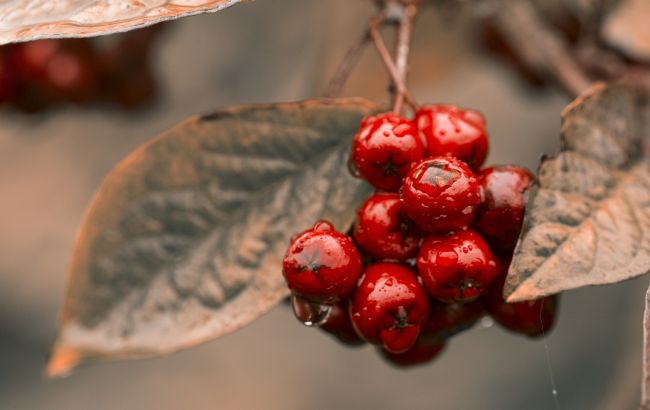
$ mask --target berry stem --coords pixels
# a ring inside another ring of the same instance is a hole
[[[369,27],[369,31],[374,45],[380,57],[390,76],[395,89],[395,99],[397,102],[397,95],[401,100],[405,100],[415,111],[417,105],[404,84],[404,76],[401,74],[384,42],[379,29],[379,25],[377,20],[371,20]],[[408,56],[408,37],[406,40],[406,56]],[[401,102],[396,108],[394,105],[394,111],[397,107],[401,112]],[[403,24],[404,19],[400,18],[400,28]],[[406,33],[410,39],[410,27]],[[399,114],[399,111],[395,112]]]
[[[330,80],[326,90],[323,95],[328,98],[333,98],[340,95],[351,73],[360,60],[364,50],[371,41],[371,37],[369,28],[365,28],[361,36],[352,44],[339,64],[334,74]],[[371,18],[379,20],[378,24],[381,25],[385,22],[385,16],[383,12],[381,12]]]
[[[415,4],[409,4],[404,7],[403,16],[400,21],[397,35],[396,46],[396,71],[405,87],[408,68],[408,58],[410,50],[410,43],[412,32],[413,21],[417,12],[417,8]],[[405,97],[407,93],[402,92],[398,89],[394,95],[393,112],[399,115]]]

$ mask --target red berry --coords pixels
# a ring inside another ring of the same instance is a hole
[[[509,254],[514,248],[521,230],[526,202],[526,192],[534,180],[533,174],[525,168],[513,166],[499,166],[483,169],[478,176],[479,185],[481,189],[482,201],[477,210],[474,224],[477,229],[494,249]]]
[[[346,236],[334,230],[333,226],[327,222],[318,222],[310,229],[298,235],[292,242],[284,257],[283,264],[283,274],[290,288],[295,293],[313,301],[333,302],[346,297],[351,293],[361,273],[362,267],[360,256],[351,240]]]
[[[449,231],[466,227],[472,222],[476,206],[480,203],[479,189],[477,179],[469,168],[460,160],[450,157],[436,157],[421,161],[412,169],[404,180],[401,193],[405,213],[412,219],[424,230],[429,232],[442,231]]]
[[[420,240],[420,236],[416,224],[407,218],[403,210],[403,205],[398,194],[394,193],[377,193],[368,198],[360,207],[357,214],[357,220],[354,227],[353,236],[357,244],[372,257],[379,259],[405,260],[416,255]]]
[[[431,308],[429,317],[423,328],[420,338],[422,340],[443,340],[472,327],[484,314],[484,310],[483,301],[479,299],[474,301],[466,303],[447,303],[435,302],[431,303]]]
[[[550,331],[554,324],[559,298],[554,295],[531,301],[510,303],[506,303],[503,297],[503,288],[506,276],[504,271],[494,282],[490,288],[485,303],[486,309],[496,322],[505,328],[510,330],[533,338],[542,336]]]
[[[463,110],[455,105],[426,105],[419,108],[415,117],[415,121],[419,130],[424,137],[427,156],[451,156],[456,157],[465,162],[474,170],[478,170],[485,160],[488,149],[488,139],[485,129],[485,120],[479,112],[472,110]]]
[[[428,363],[435,359],[445,347],[445,342],[443,341],[426,342],[419,339],[410,349],[402,353],[394,353],[387,351],[384,349],[379,349],[383,358],[390,363],[398,367],[411,367]]]
[[[485,242],[475,231],[469,229],[442,235],[432,234],[425,238],[417,259],[417,266],[425,287],[431,296],[444,302],[467,302],[478,298],[488,287],[499,271],[497,260],[494,256]]]
[[[361,282],[352,297],[350,307],[350,315],[355,328],[361,337],[370,343],[382,345],[387,350],[398,353],[406,351],[414,344],[429,313],[429,301],[414,272],[406,266],[395,263],[382,262],[374,264],[367,267],[362,278]]]
[[[347,300],[338,303],[331,306],[331,311],[323,323],[318,327],[322,330],[332,335],[340,341],[340,342],[350,346],[358,346],[366,343],[356,332],[349,315],[349,304]]]
[[[378,115],[367,117],[362,120],[360,128],[353,140],[351,155],[351,164],[356,171],[377,189],[389,191],[397,191],[401,185],[401,181],[415,163],[423,158],[424,148],[415,125],[410,121],[392,113],[386,113]]]

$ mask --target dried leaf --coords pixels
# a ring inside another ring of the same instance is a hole
[[[602,26],[602,35],[605,41],[611,46],[619,50],[631,58],[641,61],[650,62],[650,26],[647,21],[650,16],[650,2],[647,0],[622,0],[614,10],[608,14]]]
[[[568,106],[563,114],[562,135],[562,150],[557,156],[543,161],[540,167],[538,186],[531,188],[525,221],[508,277],[504,293],[510,301],[528,300],[583,286],[614,283],[646,273],[650,268],[650,167],[647,156],[648,116],[645,96],[636,90],[620,86],[607,86],[598,84]]]
[[[86,37],[120,32],[143,27],[163,21],[201,13],[215,12],[241,2],[243,0],[137,0],[122,0],[118,1],[106,0],[83,1],[79,0],[37,0],[33,1],[17,0],[0,1],[0,44],[46,38],[65,37]]]
[[[133,152],[108,175],[89,209],[79,235],[71,266],[67,296],[62,313],[60,330],[47,371],[52,376],[63,374],[83,358],[141,357],[168,353],[218,337],[242,327],[269,310],[288,293],[281,272],[281,261],[291,235],[310,226],[321,217],[343,230],[352,223],[356,207],[369,192],[368,186],[350,175],[346,167],[350,142],[362,116],[376,110],[370,102],[355,99],[239,107],[188,120]]]

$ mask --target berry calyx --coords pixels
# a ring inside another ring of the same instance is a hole
[[[472,222],[476,207],[480,202],[479,188],[477,179],[465,163],[455,158],[449,157],[434,157],[420,162],[411,170],[404,180],[400,193],[404,206],[405,213],[418,224],[420,228],[427,232],[450,231],[466,227]]]
[[[350,160],[352,168],[377,189],[388,191],[397,191],[401,185],[401,181],[415,163],[424,157],[424,148],[417,129],[412,122],[393,113],[386,113],[367,117],[362,120],[360,128],[353,140]]]
[[[433,234],[425,238],[419,253],[417,261],[417,266],[425,287],[432,297],[444,302],[457,302],[462,303],[474,300],[487,290],[493,279],[497,276],[499,271],[498,262],[481,236],[471,229],[467,229],[443,235]]]
[[[404,265],[393,263],[384,262],[370,265],[366,268],[360,284],[351,298],[350,315],[354,326],[360,336],[370,343],[381,345],[387,350],[395,353],[404,352],[414,345],[421,329],[429,314],[429,302],[426,294],[413,271]]]
[[[368,198],[359,208],[353,234],[354,239],[361,249],[374,258],[379,259],[405,260],[414,256],[417,252],[421,236],[415,223],[409,219],[404,212],[402,203],[398,194],[394,193],[377,193]]]
[[[507,270],[504,270],[494,282],[490,288],[487,296],[485,302],[486,309],[492,318],[503,327],[511,331],[533,338],[540,337],[551,330],[554,324],[559,300],[557,295],[553,295],[531,301],[508,303],[503,299],[503,289],[506,277]]]
[[[526,194],[534,179],[533,174],[525,168],[514,166],[497,166],[482,170],[478,176],[478,182],[480,187],[482,200],[477,209],[474,224],[476,230],[480,232],[492,247],[502,253],[511,253],[515,246],[522,226],[526,202]]]
[[[427,342],[419,340],[409,349],[402,353],[393,353],[383,349],[379,349],[383,358],[390,363],[395,366],[403,368],[408,368],[428,363],[435,359],[445,348],[445,341],[439,341]]]
[[[350,238],[336,231],[330,223],[321,221],[315,224],[313,228],[298,235],[292,242],[284,257],[283,264],[283,273],[290,289],[295,293],[312,301],[323,302],[335,302],[348,296],[352,291],[362,271],[361,258]]]
[[[437,105],[424,105],[418,109],[414,120],[425,141],[426,152],[428,156],[454,156],[467,163],[471,169],[478,170],[486,159],[488,148],[488,139],[485,127],[485,120],[479,112],[472,110],[465,110],[453,105],[435,104]]]

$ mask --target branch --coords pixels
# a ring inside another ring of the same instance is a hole
[[[393,60],[391,55],[384,42],[379,29],[379,25],[377,20],[371,20],[369,27],[370,35],[375,47],[379,54],[382,61],[390,76],[395,89],[395,99],[393,109],[394,112],[399,113],[401,110],[401,102],[397,105],[398,98],[406,101],[414,110],[418,107],[405,85],[404,76]],[[408,37],[406,44],[406,59],[408,56]],[[400,29],[404,24],[404,19],[400,19]],[[410,26],[407,32],[410,39]],[[405,70],[406,64],[403,64]]]
[[[524,61],[527,65],[540,74],[553,76],[559,84],[573,96],[579,95],[588,88],[591,83],[590,79],[575,60],[562,38],[540,18],[532,5],[526,1],[512,1],[505,6],[494,16],[495,22],[513,49]]]
[[[413,21],[417,12],[417,7],[413,4],[409,4],[404,7],[403,15],[399,25],[396,44],[396,60],[395,64],[397,73],[404,85],[407,83],[406,79],[408,67],[408,58],[410,50],[410,43],[412,32]],[[407,93],[397,90],[394,100],[393,108],[393,112],[400,113],[403,101]]]
[[[348,50],[342,60],[339,64],[326,89],[324,96],[330,98],[338,96],[341,92],[349,77],[353,69],[359,62],[363,52],[368,44],[370,43],[370,31],[367,27],[362,34]],[[379,24],[383,23],[384,19],[383,16]]]

